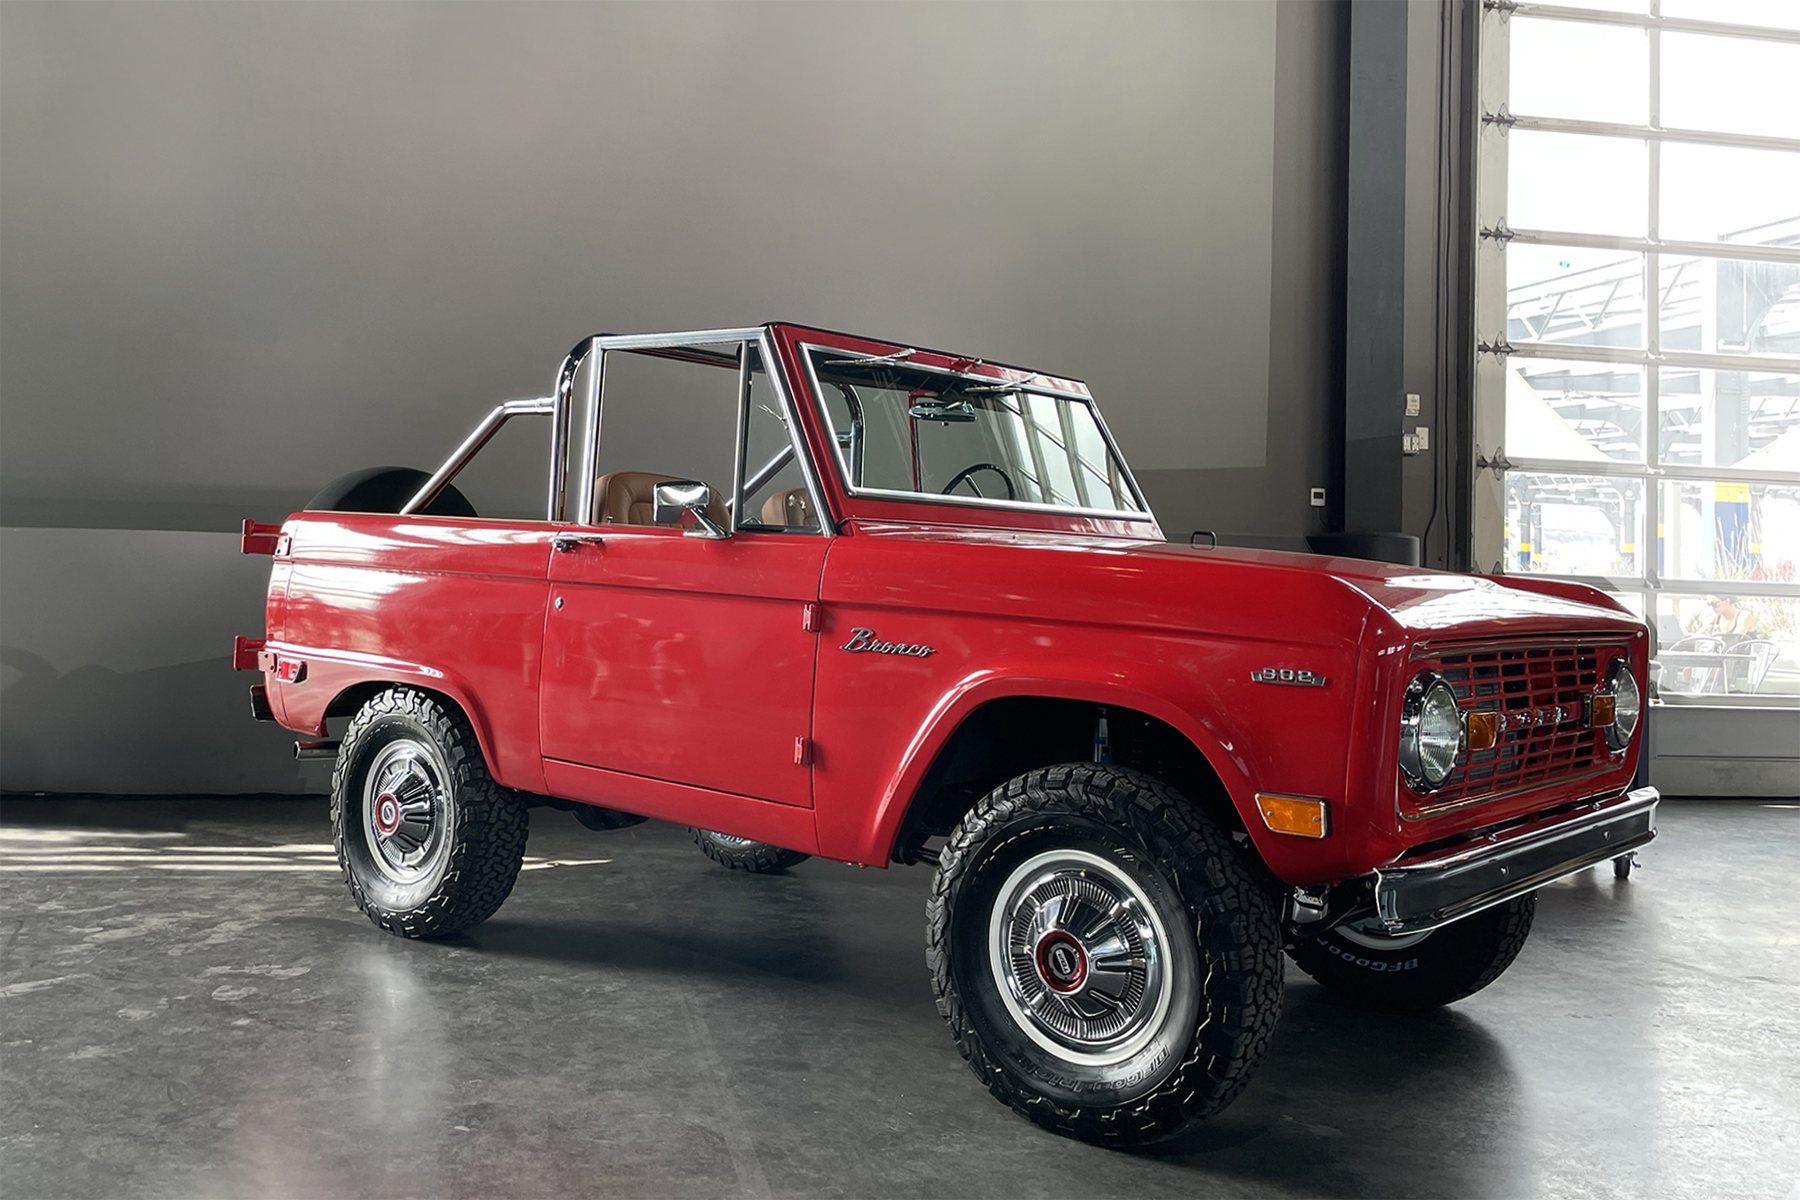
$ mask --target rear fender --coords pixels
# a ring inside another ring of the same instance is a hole
[[[505,754],[493,736],[492,722],[470,686],[454,672],[404,660],[339,650],[324,650],[272,641],[267,648],[279,657],[299,659],[306,664],[304,679],[297,683],[282,683],[270,672],[264,674],[276,712],[285,727],[320,738],[326,737],[326,717],[343,695],[366,685],[410,686],[439,695],[456,706],[470,722],[491,774],[502,786],[534,792],[546,791],[537,745],[517,748]]]

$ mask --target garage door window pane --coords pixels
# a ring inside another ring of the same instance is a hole
[[[1800,79],[1800,44],[1668,32],[1662,36],[1662,116],[1664,125],[1673,128],[1800,138],[1800,103],[1796,103],[1795,82]]]
[[[1765,244],[1784,236],[1800,213],[1800,153],[1677,143],[1668,143],[1662,147],[1660,212],[1662,237],[1679,240]]]
[[[1659,406],[1661,461],[1670,465],[1726,467],[1800,474],[1800,372],[1785,374],[1688,368],[1665,368],[1660,371]]]
[[[1517,357],[1508,359],[1506,426],[1508,456],[1572,462],[1640,462],[1643,454],[1644,369],[1636,365]]]
[[[1800,697],[1800,600],[1725,587],[1710,595],[1658,595],[1656,612],[1657,652],[1651,666],[1652,688],[1660,696],[1708,696],[1743,695]]]
[[[1514,243],[1507,246],[1508,341],[1535,341],[1641,349],[1645,344],[1643,298],[1644,256],[1620,251]]]
[[[1722,23],[1754,25],[1772,28],[1800,29],[1800,5],[1791,0],[1663,0],[1660,13],[1665,17],[1698,19]],[[1588,5],[1584,2],[1583,7],[1612,7],[1600,4]]]
[[[1551,230],[1641,237],[1646,234],[1647,192],[1647,150],[1643,141],[1515,130],[1509,136],[1508,193],[1508,222],[1513,228]]]
[[[1800,263],[1770,263],[1728,259],[1663,256],[1659,300],[1660,339],[1663,350],[1794,358],[1800,366]],[[1800,243],[1800,220],[1789,222],[1784,242]]]
[[[1645,30],[1627,27],[1549,20],[1533,20],[1520,16],[1511,22],[1510,73],[1510,110],[1516,114],[1589,120],[1642,125],[1648,121],[1648,44]]]
[[[1800,482],[1766,482],[1669,480],[1660,484],[1659,570],[1667,578],[1749,585],[1759,582],[1800,583]]]
[[[1639,479],[1586,476],[1514,471],[1506,477],[1506,547],[1509,572],[1599,576],[1623,576],[1637,574],[1637,548],[1641,540],[1643,484]]]

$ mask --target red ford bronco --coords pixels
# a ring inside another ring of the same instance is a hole
[[[435,473],[382,468],[345,477],[279,527],[245,524],[245,551],[273,554],[265,639],[238,639],[236,665],[261,671],[256,712],[305,735],[299,754],[333,758],[333,836],[353,899],[379,927],[410,938],[454,934],[491,916],[515,884],[532,804],[566,808],[602,830],[653,817],[693,826],[770,866],[811,854],[863,865],[930,864],[926,955],[940,1009],[960,1050],[995,1097],[1054,1131],[1117,1147],[1167,1138],[1230,1103],[1265,1050],[1283,1004],[1283,952],[1344,1002],[1390,1010],[1439,1006],[1478,991],[1507,969],[1531,929],[1536,888],[1650,841],[1657,792],[1632,788],[1648,630],[1602,593],[1570,583],[1465,576],[1351,559],[1168,544],[1082,382],[975,359],[786,324],[710,332],[585,338],[562,363],[550,396],[499,405]],[[478,513],[457,485],[503,424],[530,417],[549,427],[531,459],[544,474],[518,514]]]

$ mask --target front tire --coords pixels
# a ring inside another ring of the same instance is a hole
[[[1053,1132],[1113,1147],[1143,1145],[1172,1137],[1228,1105],[1246,1085],[1278,1022],[1283,992],[1280,938],[1274,904],[1228,837],[1181,795],[1146,773],[1113,766],[1077,764],[1032,771],[989,793],[963,820],[944,849],[928,906],[928,960],[940,1011],[966,1060],[996,1098]]]
[[[333,775],[331,818],[339,863],[357,905],[377,927],[412,939],[460,933],[493,915],[511,892],[521,866],[528,833],[526,806],[518,795],[492,781],[471,726],[462,715],[421,691],[396,686],[367,701],[346,729]]]
[[[692,838],[708,858],[730,869],[761,873],[784,870],[807,860],[810,855],[746,838],[690,827]]]
[[[1389,937],[1372,920],[1339,927],[1296,945],[1289,953],[1298,966],[1325,987],[1331,1000],[1348,1007],[1395,1012],[1414,1012],[1442,1006],[1467,997],[1489,985],[1511,965],[1529,936],[1535,913],[1535,891],[1426,933]]]

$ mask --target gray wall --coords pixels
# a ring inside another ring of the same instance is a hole
[[[1333,5],[1230,3],[1167,5],[8,5],[0,6],[0,572],[0,784],[10,790],[289,791],[322,785],[281,756],[279,732],[239,719],[245,683],[222,660],[231,633],[256,633],[262,560],[239,559],[228,531],[243,515],[275,521],[335,474],[378,462],[432,465],[497,397],[542,393],[560,354],[582,334],[799,320],[1030,364],[1090,381],[1170,532],[1207,526],[1248,541],[1296,546],[1317,523],[1305,489],[1328,481],[1341,322],[1342,14]]]

